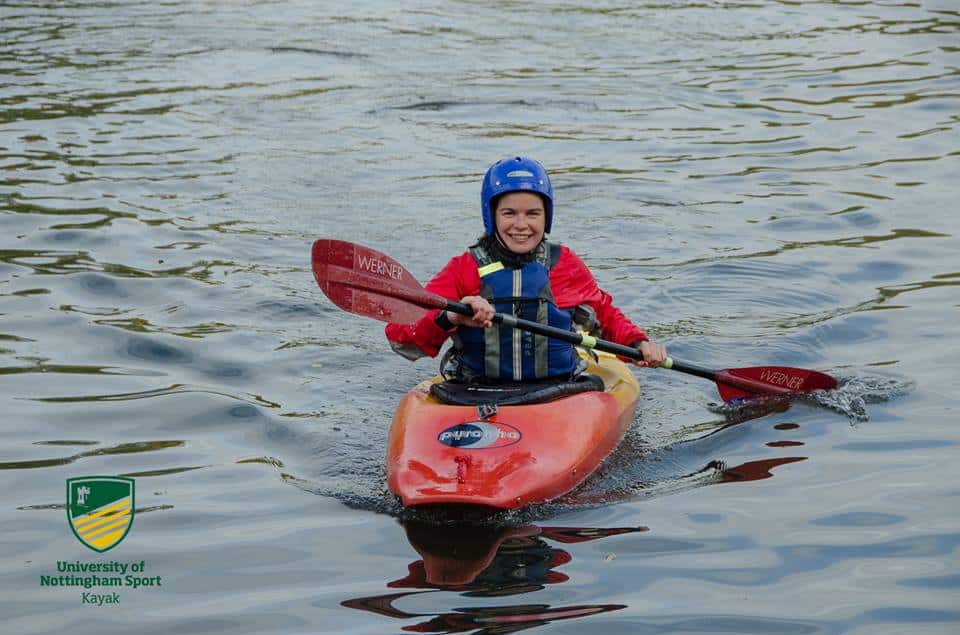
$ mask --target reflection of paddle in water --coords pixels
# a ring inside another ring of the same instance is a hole
[[[510,596],[540,590],[546,585],[566,582],[570,578],[555,568],[568,563],[573,557],[566,551],[552,546],[550,542],[575,543],[594,540],[618,534],[647,531],[646,527],[605,529],[525,526],[519,527],[462,526],[458,527],[436,526],[423,523],[406,523],[405,528],[411,544],[423,559],[410,563],[407,577],[388,583],[388,587],[458,591],[469,597],[491,597]],[[436,614],[410,613],[394,607],[394,602],[406,597],[420,595],[432,591],[414,591],[352,599],[342,602],[343,606],[400,619],[431,617],[428,621],[402,628],[406,631],[427,632],[456,632],[496,628],[496,632],[514,632],[562,619],[568,619],[622,609],[624,605],[612,604],[554,607],[544,604],[513,605],[502,607],[456,608],[450,612]]]
[[[552,621],[582,617],[622,609],[625,605],[612,604],[598,605],[582,605],[554,608],[541,604],[498,607],[460,608],[452,612],[437,614],[430,619],[416,624],[402,627],[402,631],[428,633],[453,633],[480,630],[485,633],[510,633],[547,624]],[[410,613],[394,608],[391,602],[417,593],[399,593],[341,602],[343,606],[364,610],[399,619],[430,617],[430,614]]]
[[[620,502],[660,496],[721,483],[756,480],[773,476],[769,469],[802,460],[807,457],[774,457],[746,462],[731,468],[722,457],[729,453],[752,453],[754,448],[764,445],[763,454],[770,454],[770,448],[797,448],[804,445],[803,441],[791,439],[800,428],[799,424],[774,421],[767,423],[759,421],[771,414],[782,414],[790,408],[790,401],[777,398],[770,398],[765,400],[725,407],[720,412],[722,418],[687,426],[672,433],[669,437],[651,440],[645,437],[642,431],[634,430],[627,434],[616,452],[609,457],[599,471],[580,488],[559,500],[538,507],[535,512],[544,518],[572,509],[605,506]],[[768,441],[771,425],[776,438]]]
[[[807,457],[782,457],[780,458],[770,459],[747,462],[732,468],[727,468],[722,471],[720,481],[724,483],[733,482],[741,482],[761,480],[773,477],[771,470],[776,467],[787,464],[806,460]]]

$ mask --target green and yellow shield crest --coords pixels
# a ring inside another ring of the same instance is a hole
[[[130,530],[134,516],[135,484],[133,478],[103,476],[67,478],[67,514],[70,527],[78,539],[88,547],[98,552],[105,552],[120,543]]]

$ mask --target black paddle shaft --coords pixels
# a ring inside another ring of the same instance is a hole
[[[670,369],[678,371],[714,381],[718,381],[717,376],[717,371],[706,368],[686,362],[681,362],[670,357]]]
[[[322,290],[337,306],[356,314],[391,323],[411,323],[420,318],[422,309],[442,309],[466,316],[474,315],[473,308],[426,291],[399,263],[376,251],[344,241],[320,239],[313,244],[312,264],[315,277]],[[770,366],[740,369],[713,370],[668,358],[660,366],[714,381],[725,401],[751,394],[780,394],[834,389],[838,386],[835,379],[823,373],[797,368]],[[587,349],[591,348],[635,360],[643,359],[640,350],[593,337],[495,312],[492,321],[505,326],[568,342]]]
[[[566,341],[572,344],[602,351],[628,358],[638,360],[643,358],[642,353],[638,349],[585,335],[499,313],[495,313],[491,321],[511,327],[549,337]],[[668,367],[674,370],[716,381],[716,371],[685,362],[681,362],[670,358]],[[447,301],[447,310],[466,316],[471,316],[475,313],[470,306],[454,301]]]
[[[491,321],[547,337],[563,340],[572,344],[594,349],[637,360],[642,359],[642,354],[638,349],[566,330],[500,313],[495,313]],[[467,316],[474,316],[474,311],[470,306],[454,301],[448,301],[446,309],[452,312]],[[706,376],[712,379],[713,374]]]

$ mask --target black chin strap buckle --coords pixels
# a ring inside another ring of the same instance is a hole
[[[476,406],[477,416],[479,420],[483,421],[497,414],[498,410],[497,404],[493,403],[487,404],[480,404]]]

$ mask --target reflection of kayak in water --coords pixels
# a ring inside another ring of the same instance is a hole
[[[411,545],[423,559],[410,563],[407,577],[388,583],[387,587],[416,590],[345,600],[343,606],[398,619],[430,618],[425,622],[403,627],[404,631],[429,632],[461,632],[481,629],[507,628],[503,632],[510,632],[559,620],[586,616],[626,608],[619,604],[552,606],[544,604],[523,604],[498,607],[460,608],[444,613],[411,613],[398,608],[394,605],[405,598],[439,590],[458,591],[472,597],[513,596],[542,589],[545,585],[565,583],[569,577],[555,569],[573,560],[569,552],[552,546],[552,542],[577,543],[625,533],[646,531],[646,527],[605,529],[597,528],[536,527],[444,526],[407,522],[405,528]]]
[[[485,589],[488,593],[494,591],[499,595],[510,592],[511,587],[520,587],[515,592],[522,592],[548,584],[562,583],[568,579],[566,575],[553,569],[572,560],[569,553],[550,544],[556,542],[571,544],[585,542],[620,534],[646,531],[647,527],[627,528],[589,528],[539,527],[532,525],[519,527],[463,526],[438,526],[426,523],[406,522],[405,528],[409,542],[422,558],[419,562],[411,563],[408,577],[387,584],[393,588],[448,588],[452,586],[468,589]]]
[[[407,577],[387,584],[392,588],[463,588],[492,587],[540,585],[566,581],[567,577],[551,569],[570,560],[568,554],[549,554],[549,547],[537,538],[542,530],[534,526],[493,528],[484,526],[440,527],[424,523],[406,523],[405,528],[409,542],[422,559],[410,565]],[[511,571],[520,568],[525,572],[522,581],[513,576]]]
[[[409,521],[404,523],[408,541],[422,559],[409,563],[407,576],[385,584],[392,589],[412,589],[342,601],[342,606],[392,618],[419,621],[402,627],[403,631],[431,633],[482,632],[513,632],[559,620],[576,618],[627,608],[620,604],[586,604],[562,606],[529,603],[495,607],[493,598],[512,597],[541,590],[548,586],[567,582],[570,578],[559,569],[573,560],[571,552],[552,543],[571,545],[622,534],[646,532],[646,527],[599,528],[471,525],[442,525]],[[746,482],[771,478],[774,468],[805,460],[801,455],[745,462],[732,467],[713,461],[709,469],[715,473],[712,483]],[[413,613],[397,607],[403,601],[439,591],[456,592],[471,598],[487,598],[487,605],[477,608],[454,608],[447,612]]]
[[[446,505],[472,505],[501,509],[516,508],[557,498],[583,482],[615,448],[633,419],[640,387],[630,368],[610,354],[600,353],[597,360],[589,357],[586,377],[560,385],[495,386],[442,384],[439,377],[423,382],[410,391],[400,402],[390,430],[386,469],[389,487],[405,506]]]

